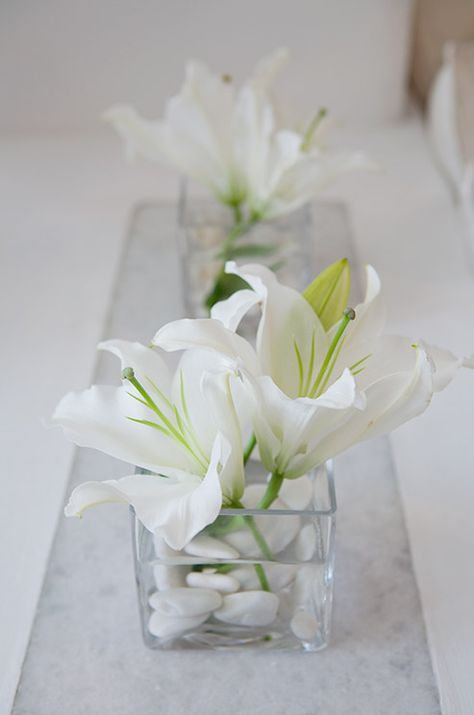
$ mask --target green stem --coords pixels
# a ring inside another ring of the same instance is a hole
[[[242,221],[242,212],[240,203],[236,204],[238,203],[232,205],[232,209],[234,214],[234,218],[235,224],[240,224]]]
[[[253,516],[247,515],[242,518],[244,522],[251,532],[255,541],[266,560],[270,561],[274,561],[274,557],[272,552],[260,530],[257,525]],[[271,590],[264,568],[260,563],[254,564],[254,568],[260,583],[262,590],[270,592]],[[243,504],[239,501],[237,501],[231,506],[239,508],[245,508]]]
[[[253,516],[245,516],[244,519],[246,524],[251,532],[253,536],[255,541],[266,560],[273,561],[274,557],[272,552],[265,539],[259,529],[257,525]]]
[[[256,445],[256,435],[253,433],[250,438],[245,448],[243,458],[244,466],[247,465],[247,464],[254,449]]]
[[[232,258],[232,250],[235,240],[249,231],[252,227],[259,219],[255,216],[246,221],[242,220],[242,216],[240,206],[233,206],[235,223],[230,230],[217,256],[223,260],[215,280],[213,287],[205,299],[204,304],[210,313],[212,306],[221,300],[229,297],[226,287],[226,280],[228,276],[225,271],[225,263]],[[243,286],[246,286],[244,281]]]
[[[263,591],[272,592],[267,578],[264,570],[261,564],[253,564],[262,589]]]
[[[272,473],[272,474],[266,490],[262,498],[258,504],[256,508],[259,509],[267,509],[277,498],[285,476],[277,471]]]

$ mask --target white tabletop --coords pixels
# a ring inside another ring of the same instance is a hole
[[[3,391],[1,425],[4,499],[0,500],[0,568],[4,585],[0,606],[0,713],[8,713],[13,698],[56,521],[60,511],[73,451],[58,432],[44,429],[43,422],[65,390],[87,386],[95,359],[94,345],[100,336],[129,210],[138,199],[176,196],[176,176],[146,164],[125,165],[116,139],[97,134],[58,137],[3,137],[0,169],[2,238],[0,315],[4,339],[2,346]],[[390,311],[392,329],[447,345],[462,353],[474,351],[473,317],[474,281],[465,260],[462,227],[445,188],[434,169],[419,122],[416,118],[361,138],[359,143],[380,159],[386,168],[382,175],[347,180],[332,193],[350,202],[359,254],[375,265],[381,274]],[[474,577],[470,568],[474,529],[469,507],[474,493],[474,454],[470,447],[474,410],[472,374],[465,372],[447,392],[437,397],[428,415],[400,429],[392,438],[413,555],[444,714],[468,715],[474,711],[473,659],[474,629]]]

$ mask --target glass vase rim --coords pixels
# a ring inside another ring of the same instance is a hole
[[[265,509],[257,508],[237,508],[223,507],[219,512],[216,519],[220,517],[247,516],[257,517],[262,516],[268,517],[269,515],[280,516],[290,516],[313,517],[322,516],[329,517],[335,514],[337,510],[337,505],[334,481],[334,471],[332,461],[328,460],[325,464],[325,475],[327,483],[328,499],[328,507],[319,509],[307,507],[303,509],[282,508],[269,508]],[[150,471],[136,466],[135,473],[140,474],[154,474]],[[130,506],[132,513],[136,515],[134,507]]]

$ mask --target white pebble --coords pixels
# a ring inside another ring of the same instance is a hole
[[[210,573],[191,571],[186,577],[186,582],[190,587],[207,588],[226,593],[232,593],[239,590],[240,584],[236,578],[228,574]]]
[[[247,508],[251,509],[255,508],[263,496],[266,490],[266,485],[258,484],[251,484],[245,487],[244,493],[241,499],[242,504]]]
[[[290,626],[295,636],[301,640],[306,641],[313,641],[317,634],[319,627],[318,623],[315,617],[306,611],[300,609],[293,617],[290,623]]]
[[[173,566],[158,564],[153,566],[153,570],[154,578],[158,591],[164,591],[171,588],[185,587],[185,577],[187,569],[179,566]]]
[[[270,587],[273,592],[278,592],[292,582],[296,575],[297,567],[292,565],[266,563],[264,568]],[[241,590],[257,590],[260,586],[259,580],[253,566],[241,566],[232,570],[232,576],[239,581]]]
[[[287,507],[280,499],[276,499],[271,508],[268,516],[260,516],[254,517],[257,526],[268,545],[273,555],[277,554],[284,550],[297,534],[300,528],[300,518],[296,515],[279,516],[271,513],[273,509],[287,509]],[[240,553],[248,557],[261,557],[262,553],[248,527],[244,526],[237,531],[229,533],[224,537],[227,543],[239,550]],[[265,485],[252,484],[246,487],[241,500],[245,507],[251,509],[255,508],[265,491]]]
[[[210,558],[215,559],[222,559],[231,560],[239,558],[239,552],[227,544],[213,537],[204,534],[200,534],[193,539],[185,546],[185,552],[190,555],[200,557],[206,559]]]
[[[265,570],[272,591],[277,592],[289,585],[294,580],[297,571],[297,567],[292,565],[278,564],[265,564]]]
[[[223,606],[213,614],[218,620],[235,625],[252,626],[266,626],[272,623],[275,619],[279,604],[279,599],[275,594],[262,591],[248,591],[244,592],[236,593],[223,597]]]
[[[218,608],[222,605],[222,597],[217,591],[201,588],[172,588],[165,591],[153,593],[149,599],[149,603],[152,608],[164,615],[173,616],[195,616],[206,613]]]
[[[295,515],[290,515],[280,516],[273,514],[269,509],[269,516],[260,516],[254,517],[257,526],[273,555],[277,554],[284,550],[298,534],[300,527],[300,518]],[[224,537],[227,543],[239,550],[240,553],[248,557],[262,557],[262,552],[257,544],[253,535],[247,527],[244,526],[237,531],[229,533]]]
[[[295,556],[300,561],[309,561],[312,557],[316,548],[316,533],[313,524],[306,524],[301,530],[295,541]]]
[[[303,510],[309,506],[313,495],[313,481],[306,475],[304,475],[295,479],[285,479],[279,493],[281,499],[290,509]]]
[[[319,567],[313,564],[304,564],[298,568],[293,588],[293,598],[295,606],[299,606],[303,607],[307,604],[312,602],[315,598],[315,591],[317,583]]]
[[[163,614],[155,610],[150,617],[148,626],[150,633],[154,636],[162,638],[167,638],[179,635],[191,629],[195,628],[205,621],[208,617],[208,613],[201,614],[196,616],[188,617],[172,616]]]

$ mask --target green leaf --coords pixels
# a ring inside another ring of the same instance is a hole
[[[238,276],[234,274],[221,273],[218,277],[214,286],[210,293],[207,296],[205,300],[205,306],[210,310],[214,304],[231,296],[233,293],[243,289],[249,289],[250,287],[248,283]]]
[[[264,256],[269,256],[275,253],[277,250],[277,246],[271,246],[252,244],[244,244],[227,249],[225,256],[226,260],[243,257]],[[224,257],[223,255],[219,254],[219,257]]]
[[[320,319],[322,324],[327,332],[335,323],[341,319],[343,312],[347,306],[350,292],[350,268],[348,260],[345,258],[332,264],[319,274],[309,286],[303,291],[303,296],[311,306]]]

